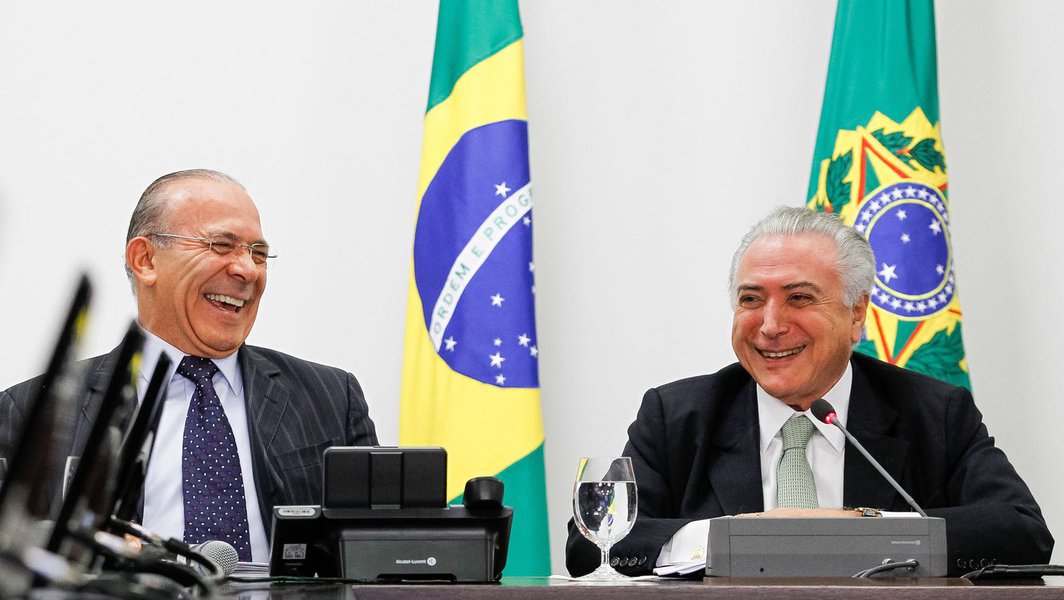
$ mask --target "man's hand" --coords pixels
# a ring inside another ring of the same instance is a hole
[[[748,518],[822,518],[859,517],[860,513],[851,509],[835,509],[819,508],[815,509],[793,508],[777,508],[769,511],[756,513],[747,513],[736,515],[737,517]]]

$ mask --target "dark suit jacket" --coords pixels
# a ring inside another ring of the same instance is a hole
[[[342,370],[302,360],[273,350],[245,345],[239,351],[252,453],[252,461],[259,503],[267,535],[271,532],[272,510],[275,505],[320,504],[322,500],[322,454],[325,448],[335,445],[353,446],[377,445],[377,439],[362,390],[354,376]],[[64,442],[63,455],[79,455],[117,358],[117,351],[84,361],[86,385],[79,391],[80,413],[74,435]],[[35,378],[0,393],[0,451],[7,455],[17,440],[28,403],[34,399],[42,380]],[[52,482],[59,482],[60,473],[52,473]]]
[[[977,568],[982,560],[1006,564],[1046,563],[1054,543],[1032,494],[989,434],[968,390],[857,354],[851,358],[853,374],[847,428],[932,517],[946,518],[948,562],[952,576]],[[623,453],[632,458],[638,486],[638,517],[631,533],[611,550],[626,574],[643,574],[652,569],[663,546],[682,525],[694,520],[763,510],[756,386],[749,374],[736,363],[714,374],[681,380],[646,392]],[[844,458],[844,504],[898,511],[911,510],[903,499],[852,446]],[[597,548],[584,539],[570,520],[565,564],[574,576],[592,571],[600,562]]]

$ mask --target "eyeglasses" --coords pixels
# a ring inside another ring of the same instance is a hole
[[[208,248],[216,254],[224,256],[232,254],[238,247],[246,249],[256,265],[267,266],[278,256],[269,254],[269,245],[260,243],[250,244],[240,244],[225,236],[216,235],[209,238],[168,233],[148,233],[146,237],[158,237],[191,240],[205,244]]]

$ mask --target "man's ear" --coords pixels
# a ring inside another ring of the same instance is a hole
[[[127,245],[125,254],[126,264],[131,270],[138,285],[153,286],[157,278],[157,273],[154,260],[156,248],[146,237],[134,237]]]
[[[865,321],[867,316],[867,312],[870,301],[870,297],[868,293],[864,293],[855,304],[853,308],[851,339],[851,343],[855,344],[860,341]]]

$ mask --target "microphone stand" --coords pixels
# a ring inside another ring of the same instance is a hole
[[[926,513],[915,501],[864,447],[841,423],[830,403],[822,398],[814,402],[811,409],[815,417],[840,429],[849,441],[872,465],[891,485],[921,517],[928,517]]]

